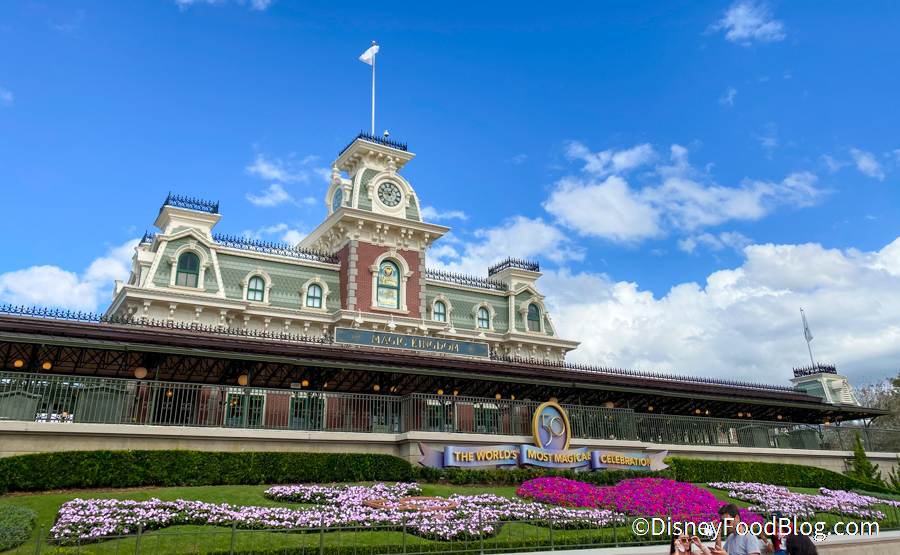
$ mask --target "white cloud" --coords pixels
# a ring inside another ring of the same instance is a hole
[[[753,243],[753,240],[736,231],[734,232],[722,232],[717,236],[710,233],[705,233],[684,238],[677,242],[678,248],[683,251],[689,253],[693,253],[697,246],[702,245],[712,251],[719,251],[727,247],[731,248],[738,252],[742,251],[745,247]]]
[[[812,205],[824,192],[815,187],[816,176],[807,172],[792,174],[780,182],[746,179],[737,187],[725,187],[714,182],[705,174],[692,167],[688,161],[688,150],[680,145],[671,145],[670,165],[658,164],[644,178],[657,177],[658,181],[637,189],[618,176],[612,176],[601,182],[577,177],[565,177],[557,182],[543,206],[561,224],[575,230],[580,234],[600,237],[623,243],[635,243],[647,238],[663,235],[673,230],[692,232],[699,228],[717,225],[733,220],[751,221],[761,219],[780,206],[802,207]],[[600,159],[600,154],[593,154],[581,145],[576,145],[576,158],[590,160]]]
[[[880,180],[884,179],[885,175],[881,165],[872,153],[853,148],[850,153],[859,171],[866,175]]]
[[[768,122],[765,127],[765,131],[762,135],[754,133],[750,135],[755,139],[758,140],[763,147],[767,149],[775,149],[779,144],[777,125],[773,122]]]
[[[840,161],[828,155],[823,155],[819,158],[825,163],[829,170],[829,173],[835,173],[841,168],[849,164],[849,162]]]
[[[307,234],[296,229],[291,228],[285,223],[279,223],[275,225],[254,230],[247,230],[243,231],[242,235],[250,239],[271,241],[269,240],[274,240],[286,243],[294,246],[302,240]]]
[[[539,219],[530,219],[523,216],[517,216],[502,222],[500,226],[476,231],[474,235],[476,241],[466,242],[455,239],[442,245],[429,251],[429,267],[473,275],[485,276],[489,265],[509,256],[517,258],[544,258],[557,262],[568,260],[583,260],[584,252],[573,244],[563,232]]]
[[[459,219],[464,221],[468,219],[468,217],[463,211],[453,210],[441,212],[430,206],[423,206],[421,210],[422,219],[425,221],[437,221],[451,219]]]
[[[619,173],[650,163],[655,157],[655,152],[650,144],[642,144],[629,149],[610,149],[596,153],[591,153],[585,145],[576,141],[568,143],[565,154],[569,160],[580,159],[586,162],[582,171],[601,177],[614,173]]]
[[[581,234],[597,236],[620,242],[632,242],[659,235],[661,231],[659,222],[660,218],[659,210],[641,198],[639,193],[630,188],[625,180],[617,176],[612,176],[600,183],[592,180],[586,181],[574,178],[564,178],[559,181],[543,207],[565,225],[576,230]]]
[[[766,4],[758,4],[752,0],[738,0],[729,7],[723,18],[709,27],[708,32],[726,30],[725,39],[748,47],[755,41],[762,43],[780,41],[786,38],[785,26],[783,21],[772,19]]]
[[[236,0],[236,4],[243,5],[248,4],[252,10],[264,11],[274,4],[275,0],[248,0]],[[227,0],[175,0],[175,3],[179,8],[182,11],[186,10],[191,4],[223,4],[227,2]]]
[[[286,203],[295,203],[294,199],[290,194],[285,191],[281,185],[276,183],[270,185],[261,195],[257,196],[246,194],[246,199],[256,206],[261,207],[272,207]]]
[[[96,258],[81,275],[51,265],[33,266],[25,269],[12,271],[0,275],[0,301],[11,304],[88,311],[97,311],[101,304],[107,302],[116,279],[127,280],[130,274],[132,259],[138,240],[134,239],[118,247],[113,248],[104,256]]]
[[[734,104],[733,100],[738,91],[733,87],[728,87],[721,97],[719,99],[719,104],[724,106],[726,105],[732,108]]]
[[[515,164],[520,164],[524,162],[527,158],[527,155],[523,153],[519,153],[521,154],[516,155],[506,161]]]
[[[708,277],[704,286],[688,282],[674,286],[660,299],[636,283],[617,282],[605,274],[571,273],[567,270],[547,271],[539,284],[561,337],[583,342],[568,360],[602,365],[726,378],[788,384],[791,368],[809,364],[797,307],[804,307],[816,338],[812,345],[815,360],[838,364],[838,370],[853,379],[867,373],[896,372],[900,346],[900,238],[877,252],[839,251],[815,244],[793,245],[749,245],[743,251],[747,259],[741,267],[715,272]]]
[[[12,92],[8,91],[1,87],[0,88],[0,104],[5,105],[11,105],[13,102],[14,96]]]
[[[253,164],[244,168],[248,174],[267,180],[273,180],[288,183],[306,182],[309,178],[307,171],[299,167],[306,164],[310,161],[308,156],[298,164],[290,160],[284,160],[280,158],[269,159],[266,155],[258,153]]]
[[[80,27],[85,18],[85,12],[82,10],[76,10],[75,16],[72,20],[58,24],[48,20],[47,22],[50,27],[63,33],[72,33]]]

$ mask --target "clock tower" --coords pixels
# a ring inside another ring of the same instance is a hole
[[[327,218],[300,243],[299,247],[337,254],[341,262],[341,309],[353,311],[394,314],[410,318],[423,318],[426,301],[425,274],[426,252],[433,242],[447,232],[450,228],[423,222],[419,200],[412,186],[398,172],[414,157],[405,144],[362,133],[342,151],[332,165],[332,178],[325,197]]]

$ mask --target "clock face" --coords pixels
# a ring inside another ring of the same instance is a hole
[[[342,206],[343,202],[343,188],[338,188],[335,192],[333,196],[332,203],[332,211],[334,212],[338,210]]]
[[[394,183],[386,182],[380,185],[378,189],[378,196],[383,204],[389,207],[395,207],[400,203],[402,196],[399,188]]]

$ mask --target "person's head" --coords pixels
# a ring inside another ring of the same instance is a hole
[[[786,538],[785,547],[788,555],[818,555],[817,549],[814,543],[808,536],[800,534],[791,534]]]
[[[732,532],[740,522],[740,512],[738,507],[734,504],[726,504],[719,509],[718,512],[720,518],[723,522],[723,526],[726,530],[730,528]]]
[[[774,530],[772,530],[772,534],[768,534],[769,539],[774,542],[776,539],[776,533],[781,520],[781,519],[785,518],[784,517],[782,512],[777,510],[772,512],[772,519],[775,523]]]
[[[673,534],[670,541],[670,555],[674,554],[679,555],[692,552],[692,547],[690,539],[686,534]],[[676,546],[676,542],[679,543],[681,550]]]

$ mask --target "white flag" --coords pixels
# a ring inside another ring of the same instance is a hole
[[[801,314],[803,322],[804,329],[804,333],[805,337],[808,342],[812,340],[814,338],[813,337],[809,329],[809,328],[805,315],[801,309]]]
[[[379,50],[379,45],[373,45],[360,56],[359,60],[372,66],[374,62],[374,56]]]

